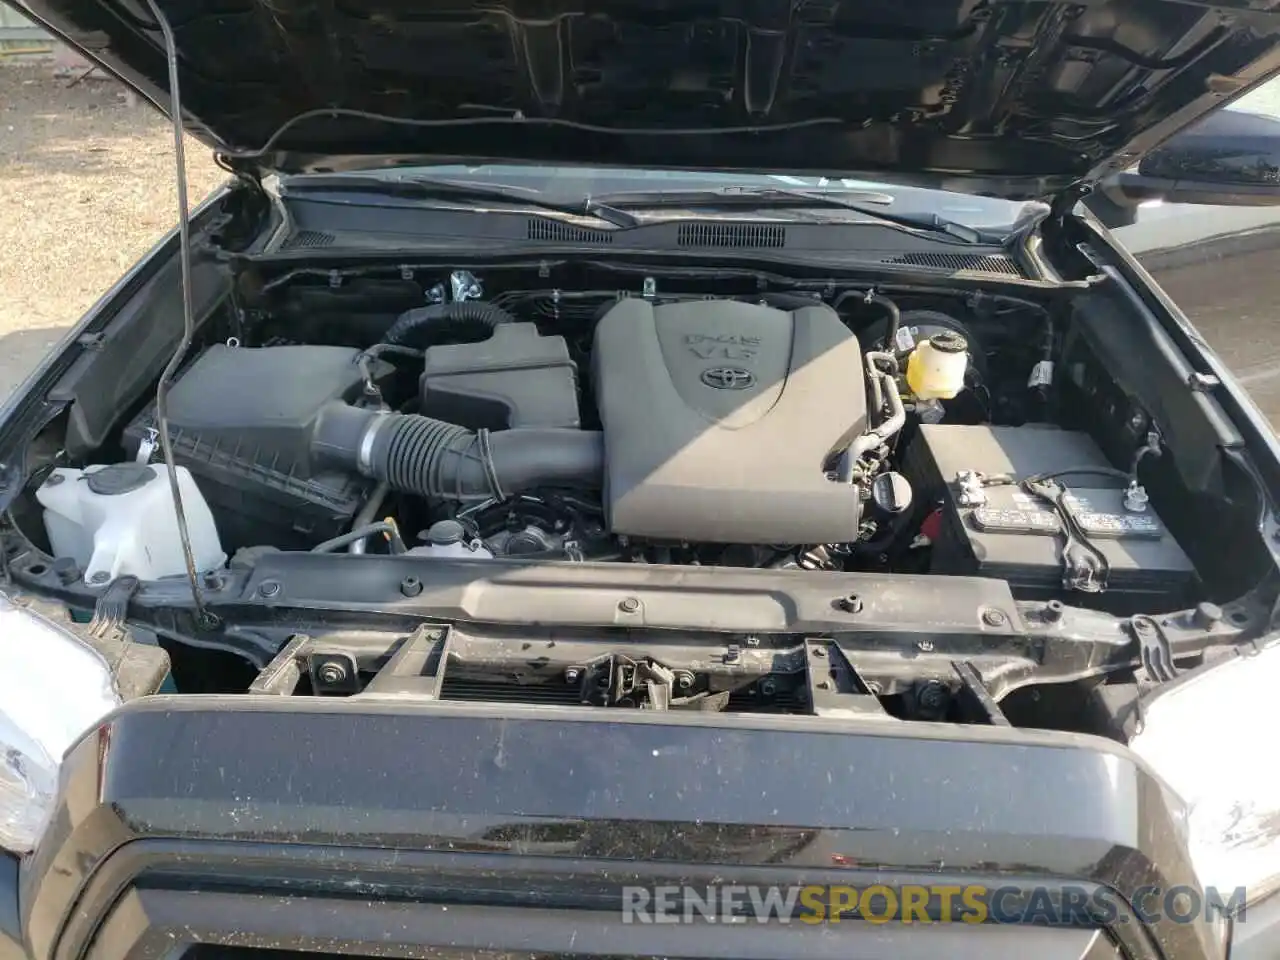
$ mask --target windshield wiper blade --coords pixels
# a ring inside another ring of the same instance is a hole
[[[546,199],[531,190],[481,183],[416,177],[339,174],[335,175],[309,175],[291,178],[286,182],[285,189],[291,191],[349,191],[372,192],[401,197],[466,201],[494,201],[508,203],[517,207],[541,209],[578,217],[593,217],[623,229],[639,226],[640,220],[631,214],[588,197],[580,202],[563,202]]]
[[[994,242],[999,239],[976,229],[931,213],[893,213],[870,205],[887,205],[893,202],[892,195],[865,191],[821,192],[794,188],[730,186],[712,190],[617,193],[598,198],[602,202],[619,207],[708,206],[750,206],[754,208],[821,206],[847,209],[880,221],[912,229],[945,235],[966,243]]]

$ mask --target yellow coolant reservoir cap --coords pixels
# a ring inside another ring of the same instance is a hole
[[[968,345],[966,339],[958,333],[951,331],[943,331],[932,336],[916,345],[908,360],[906,378],[907,384],[915,398],[920,400],[953,399],[964,387],[964,378],[968,363]]]

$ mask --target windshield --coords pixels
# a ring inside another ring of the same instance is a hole
[[[718,172],[592,167],[556,167],[496,164],[475,166],[455,164],[358,171],[363,176],[430,178],[528,191],[531,197],[559,203],[578,203],[585,198],[627,193],[715,190],[728,187],[799,189],[836,194],[872,191],[888,195],[892,201],[883,209],[896,214],[932,214],[976,228],[989,229],[1007,228],[1017,220],[1022,203],[939,190],[890,184],[868,180],[796,176],[784,174],[733,174]]]

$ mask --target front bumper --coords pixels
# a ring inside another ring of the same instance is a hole
[[[626,924],[619,894],[626,884],[982,884],[1061,896],[1066,887],[1114,890],[1121,902],[1142,886],[1196,886],[1167,795],[1158,781],[1126,749],[1094,738],[1011,729],[766,717],[287,698],[156,697],[129,704],[79,745],[67,759],[58,813],[39,849],[20,866],[4,863],[0,878],[0,960],[129,960],[178,955],[198,946],[411,957],[492,950],[514,955],[736,957],[755,958],[945,955],[1075,957],[1219,958],[1221,930],[1206,922],[1143,921],[1123,907],[1104,929],[987,924]]]

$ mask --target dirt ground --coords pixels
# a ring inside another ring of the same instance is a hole
[[[0,61],[0,398],[6,397],[65,331],[116,279],[177,222],[171,129],[161,115],[145,103],[127,107],[119,83],[91,78],[69,87],[71,77],[56,77],[50,64],[13,65]],[[225,178],[203,145],[188,139],[187,152],[190,203],[195,204]]]

